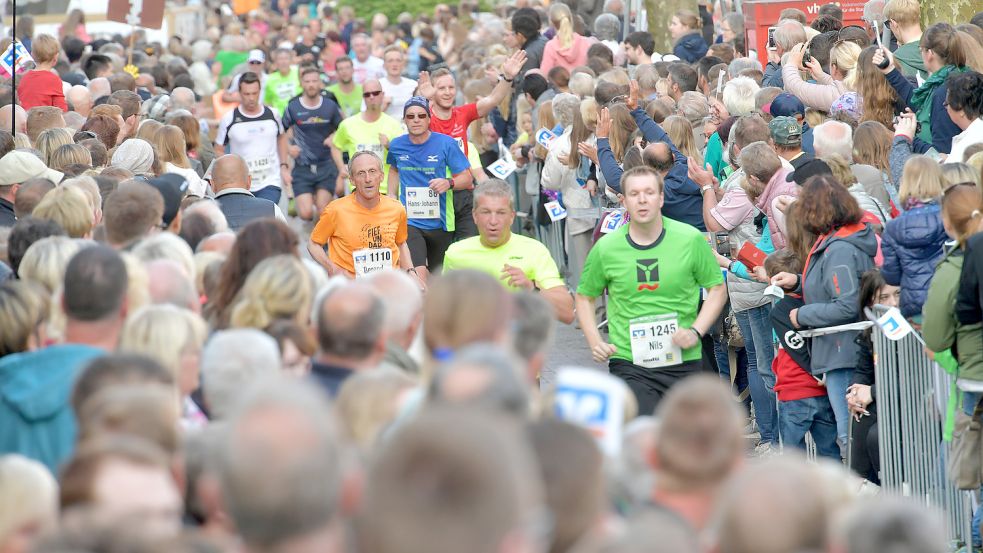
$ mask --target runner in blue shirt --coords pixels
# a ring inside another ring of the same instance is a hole
[[[313,67],[306,67],[299,72],[303,93],[289,101],[282,119],[283,128],[293,135],[293,144],[288,151],[295,161],[292,173],[292,184],[298,215],[307,222],[313,219],[313,206],[319,214],[331,200],[338,174],[338,170],[332,158],[328,140],[335,132],[343,119],[340,108],[332,96],[325,96],[319,70]]]
[[[389,195],[397,194],[401,203],[406,207],[408,219],[408,245],[419,276],[423,279],[442,265],[445,252],[453,240],[454,220],[453,200],[448,201],[448,190],[469,190],[473,188],[469,162],[453,138],[429,130],[431,113],[429,103],[424,97],[414,96],[403,107],[403,115],[408,133],[390,141],[387,162],[390,166],[388,185]]]

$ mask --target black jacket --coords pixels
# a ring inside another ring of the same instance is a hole
[[[1,198],[0,199],[0,227],[12,227],[16,222],[16,218],[13,203]]]

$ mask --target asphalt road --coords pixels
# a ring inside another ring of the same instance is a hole
[[[553,343],[549,351],[544,369],[541,372],[541,385],[548,385],[552,382],[556,372],[560,367],[571,366],[587,367],[606,371],[607,367],[593,361],[582,332],[573,325],[565,325],[557,323]]]

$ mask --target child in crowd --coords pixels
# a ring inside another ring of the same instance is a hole
[[[40,34],[33,40],[31,54],[36,64],[36,68],[23,76],[18,84],[17,93],[19,104],[25,111],[37,106],[54,106],[59,108],[63,111],[68,111],[61,78],[53,69],[58,60],[61,49],[58,41],[55,37],[45,34]]]
[[[785,296],[776,302],[770,314],[771,321],[779,343],[778,351],[772,366],[776,379],[775,392],[779,403],[778,410],[780,434],[784,446],[805,449],[805,433],[810,432],[815,442],[818,456],[839,460],[842,456],[836,441],[836,425],[834,412],[830,404],[825,386],[809,372],[810,357],[808,340],[802,337],[790,321],[789,312],[804,305],[801,295],[785,289]],[[792,250],[784,249],[769,255],[765,262],[764,268],[769,278],[781,272],[799,274],[802,270],[802,262]]]

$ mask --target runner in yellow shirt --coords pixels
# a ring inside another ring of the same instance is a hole
[[[513,188],[503,180],[492,178],[475,187],[473,217],[480,235],[454,243],[448,248],[444,260],[444,271],[459,269],[471,269],[485,272],[502,280],[505,285],[512,289],[537,290],[551,305],[558,320],[567,324],[574,320],[573,300],[547,248],[535,239],[510,233],[515,216]]]
[[[372,151],[382,160],[386,159],[390,139],[405,133],[400,122],[383,112],[382,108],[384,97],[380,81],[371,78],[362,85],[362,92],[366,108],[364,112],[344,119],[331,140],[332,157],[339,170],[336,193],[340,198],[344,193],[344,182],[349,179],[342,157],[342,152],[347,153],[350,160],[357,151]],[[383,194],[387,194],[387,185],[389,165],[384,163],[381,190]]]

